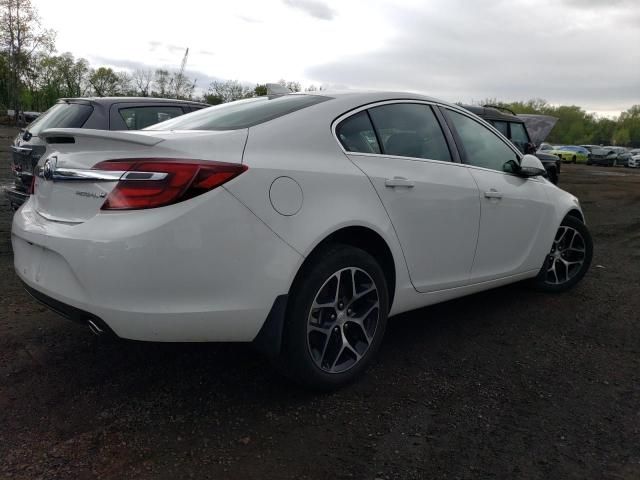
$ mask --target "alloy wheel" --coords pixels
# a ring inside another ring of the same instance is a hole
[[[551,251],[548,258],[548,267],[546,273],[546,282],[552,285],[560,285],[569,281],[577,275],[581,270],[586,258],[586,244],[584,239],[580,232],[570,226],[562,225],[556,234]]]
[[[317,367],[328,373],[342,373],[348,371],[361,361],[371,346],[375,336],[380,314],[380,304],[379,293],[375,283],[370,275],[360,268],[348,267],[333,273],[324,283],[316,294],[307,318],[307,342],[308,350]]]

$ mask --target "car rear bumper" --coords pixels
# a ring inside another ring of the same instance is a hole
[[[65,224],[44,219],[32,207],[32,202],[27,202],[14,216],[12,231],[15,269],[19,277],[38,299],[63,315],[74,319],[96,318],[102,321],[119,337],[147,341],[252,341],[264,323],[276,297],[287,293],[302,259],[298,253],[278,237],[223,187],[215,191],[176,205],[144,211],[101,213],[81,224]]]

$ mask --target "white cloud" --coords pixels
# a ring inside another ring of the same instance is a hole
[[[205,78],[226,78],[249,82],[266,82],[284,78],[308,83],[419,91],[450,100],[468,100],[492,97],[508,100],[541,97],[555,103],[575,103],[596,111],[620,111],[639,101],[640,30],[635,20],[640,20],[640,2],[627,0],[495,0],[491,1],[435,0],[237,0],[233,2],[208,2],[184,0],[168,9],[152,0],[112,0],[107,4],[97,0],[34,0],[41,13],[43,25],[58,30],[57,48],[96,62],[107,59],[119,65],[145,65],[150,67],[178,68],[186,47],[191,48],[187,67]]]

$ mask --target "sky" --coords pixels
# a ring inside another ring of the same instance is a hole
[[[187,71],[203,89],[214,79],[235,79],[248,84],[274,82],[282,78],[337,89],[368,89],[418,92],[449,101],[476,102],[486,99],[509,101],[542,98],[553,104],[574,104],[603,116],[612,116],[640,102],[640,0],[206,0],[154,1],[148,0],[34,0],[44,26],[57,31],[57,50],[88,59],[93,66],[106,65],[119,69],[160,68],[178,69],[185,51],[189,47]]]

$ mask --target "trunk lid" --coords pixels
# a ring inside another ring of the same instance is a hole
[[[211,160],[240,164],[248,130],[218,131],[143,131],[131,132],[82,129],[50,129],[39,134],[47,141],[47,149],[36,167],[36,179],[33,200],[35,210],[48,220],[69,223],[82,223],[98,214],[108,195],[117,185],[122,172],[97,170],[92,167],[105,160],[141,158],[179,159],[190,160]]]

